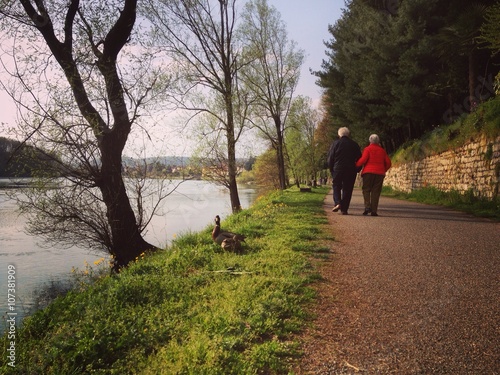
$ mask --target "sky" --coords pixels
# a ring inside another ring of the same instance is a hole
[[[320,103],[321,90],[315,83],[317,78],[311,74],[310,70],[317,71],[321,69],[322,61],[326,58],[324,42],[331,40],[331,35],[328,31],[328,26],[334,23],[341,15],[342,9],[345,8],[344,0],[310,0],[306,2],[295,0],[268,0],[269,4],[275,7],[280,13],[282,19],[286,25],[289,38],[297,42],[297,47],[305,51],[305,61],[302,68],[300,80],[295,94],[310,97],[316,107]],[[8,136],[7,129],[15,125],[15,107],[10,98],[0,89],[0,136]],[[164,151],[184,155],[189,154],[189,146],[173,145],[173,151]],[[3,79],[1,70],[0,79]]]
[[[310,69],[314,71],[321,70],[322,61],[326,58],[324,41],[331,41],[331,35],[328,31],[328,26],[334,24],[336,20],[340,18],[342,9],[345,8],[344,4],[344,0],[311,0],[307,1],[289,0],[268,0],[269,4],[274,6],[280,13],[282,20],[286,23],[289,38],[297,42],[297,46],[305,51],[306,55],[306,59],[302,68],[300,80],[297,89],[296,94],[310,97],[315,105],[319,104],[321,94],[321,90],[315,83],[317,78],[310,74]]]

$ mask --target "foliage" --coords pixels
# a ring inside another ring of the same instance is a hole
[[[251,106],[250,121],[271,143],[276,152],[276,159],[278,170],[279,188],[283,190],[288,186],[285,168],[285,134],[288,127],[287,119],[295,90],[297,86],[300,74],[300,68],[305,59],[304,51],[298,49],[295,42],[288,39],[286,27],[275,7],[269,5],[267,0],[252,0],[246,4],[242,16],[243,21],[240,27],[240,36],[245,47],[244,52],[249,62],[242,70],[242,79],[250,97]]]
[[[342,17],[329,28],[333,39],[327,43],[328,59],[324,61],[322,71],[316,73],[319,78],[319,83],[325,90],[326,118],[330,127],[349,126],[356,140],[363,144],[371,132],[379,134],[388,152],[396,150],[400,145],[418,138],[438,125],[452,123],[463,114],[473,111],[477,105],[494,96],[493,79],[499,70],[500,55],[495,55],[486,49],[479,49],[478,37],[485,18],[488,19],[488,6],[494,4],[496,0],[487,0],[471,2],[463,0],[422,0],[395,2],[371,0],[354,0],[348,3]]]
[[[500,35],[500,2],[497,3],[491,6],[487,9],[485,17],[485,21],[481,27],[481,33],[480,40],[486,43],[488,48],[490,49],[496,54],[500,52],[500,41],[498,36]]]
[[[255,180],[260,189],[265,192],[278,189],[280,188],[280,182],[278,176],[278,170],[276,162],[276,155],[273,149],[269,149],[258,157],[253,168],[254,172]]]
[[[328,223],[321,205],[327,189],[316,189],[306,195],[295,189],[272,193],[259,199],[252,208],[229,217],[221,226],[248,235],[243,255],[225,252],[211,241],[210,234],[211,228],[179,237],[168,250],[140,257],[118,275],[101,276],[91,283],[79,282],[80,288],[60,297],[47,307],[25,320],[16,337],[16,369],[8,368],[5,355],[0,358],[0,372],[7,374],[21,373],[56,374],[92,373],[97,374],[189,374],[286,374],[292,361],[300,353],[292,335],[301,330],[307,317],[304,305],[314,297],[307,284],[317,277],[308,260],[310,255],[324,251],[324,242],[331,239],[320,229]],[[6,335],[0,339],[0,347],[4,353],[9,344]],[[87,268],[77,273],[79,281],[84,273],[93,272]]]
[[[321,162],[322,150],[318,145],[316,135],[316,131],[319,121],[319,112],[313,108],[310,98],[297,96],[292,103],[288,120],[289,126],[285,139],[286,143],[287,166],[297,185],[304,182],[308,184],[312,181],[317,181],[319,171],[324,168]]]
[[[402,162],[401,163],[420,160],[428,156],[463,146],[472,139],[476,139],[480,136],[485,136],[490,139],[494,139],[500,135],[500,98],[497,97],[479,106],[476,111],[468,115],[463,116],[459,119],[450,125],[437,127],[420,139],[409,142],[398,149],[391,159],[394,163]]]
[[[0,137],[0,177],[33,177],[40,169],[51,169],[51,164],[55,164],[53,161],[58,159],[55,155],[47,155],[42,151],[35,148],[29,145],[23,144],[21,142],[2,137]]]
[[[238,183],[243,184],[253,184],[255,181],[255,172],[252,168],[252,170],[244,170],[238,177]]]
[[[495,55],[499,54],[500,50],[500,41],[498,36],[500,35],[500,2],[497,3],[489,7],[486,12],[485,17],[485,21],[481,28],[480,40],[486,44],[487,48],[489,48],[493,53]],[[500,73],[499,71],[495,78],[495,91],[496,95],[500,95]]]

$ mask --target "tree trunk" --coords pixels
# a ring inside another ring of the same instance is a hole
[[[136,20],[137,0],[126,0],[118,18],[104,38],[102,51],[96,48],[95,52],[98,68],[105,82],[108,103],[115,124],[108,124],[92,105],[85,86],[86,81],[82,78],[78,69],[79,62],[74,58],[72,38],[73,26],[78,11],[79,1],[71,1],[67,9],[64,41],[59,41],[51,22],[35,23],[65,74],[80,111],[94,131],[101,153],[101,166],[100,173],[93,177],[102,194],[103,201],[107,209],[106,213],[110,230],[111,242],[108,249],[115,259],[115,269],[125,266],[143,252],[155,248],[143,239],[127,194],[122,175],[122,155],[132,124],[129,118],[122,85],[116,65],[118,55],[129,39]],[[38,13],[29,1],[21,1],[27,15],[33,20],[41,18],[49,20],[48,15]]]
[[[241,207],[240,198],[238,192],[238,186],[236,182],[237,169],[236,164],[236,142],[234,138],[234,121],[232,118],[232,114],[230,110],[228,110],[228,128],[226,133],[227,135],[227,164],[229,183],[229,197],[231,201],[231,208],[233,213],[241,211]],[[233,107],[228,107],[228,109]]]
[[[475,51],[473,47],[469,54],[469,69],[468,75],[469,75],[468,79],[469,83],[469,108],[467,108],[468,112],[472,112],[478,104],[475,96],[476,82],[476,74],[475,55]]]
[[[284,143],[282,130],[281,129],[281,120],[278,116],[274,118],[277,134],[277,141],[276,148],[277,156],[278,172],[279,176],[280,190],[285,190],[287,187],[285,165],[284,153],[283,148],[284,150],[283,143]]]
[[[101,148],[102,156],[101,177],[98,183],[105,204],[107,209],[107,217],[111,233],[111,237],[112,243],[110,252],[114,259],[114,269],[117,271],[146,251],[155,249],[155,247],[144,240],[138,226],[135,215],[130,203],[126,190],[122,174],[122,160],[121,158],[122,148],[115,134],[107,134],[103,139]],[[124,134],[119,134],[126,137]]]

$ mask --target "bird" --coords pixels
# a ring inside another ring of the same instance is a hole
[[[246,235],[244,235],[226,231],[222,231],[220,225],[220,217],[216,214],[215,220],[215,224],[214,228],[212,232],[212,238],[214,242],[220,245],[224,250],[239,251],[241,250],[241,242],[245,242]]]

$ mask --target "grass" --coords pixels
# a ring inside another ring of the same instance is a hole
[[[500,221],[500,199],[498,198],[491,200],[474,196],[474,192],[470,191],[466,194],[461,194],[457,191],[444,192],[433,187],[427,187],[407,193],[394,190],[390,187],[383,187],[383,195],[400,199],[404,199],[417,202],[448,207],[453,209],[472,214],[478,217],[483,217],[492,219],[496,221]]]
[[[395,154],[390,157],[394,164],[417,161],[429,156],[460,147],[481,135],[485,136],[488,139],[494,139],[500,135],[500,97],[496,97],[482,104],[471,114],[465,114],[452,124],[444,126],[439,126],[420,139],[412,141],[400,148]]]
[[[312,253],[320,257],[325,251],[325,242],[332,240],[324,229],[327,222],[322,206],[328,188],[319,188],[310,193],[301,193],[296,189],[272,193],[260,199],[250,208],[228,218],[221,226],[248,235],[243,254],[226,253],[210,239],[211,226],[198,233],[190,233],[178,238],[169,249],[142,257],[118,275],[107,276],[90,268],[76,273],[80,281],[74,289],[25,320],[16,337],[16,368],[10,368],[6,354],[0,357],[0,373],[7,374],[270,374],[287,374],[294,360],[300,355],[298,345],[292,338],[305,326],[307,319],[306,306],[315,297],[309,284],[319,276],[309,262]],[[10,344],[6,335],[0,338],[0,348],[5,354]],[[93,274],[92,283],[80,280],[83,274]]]

